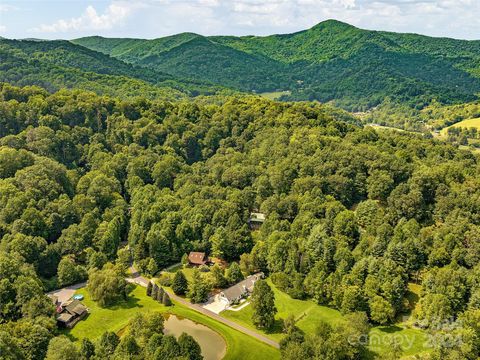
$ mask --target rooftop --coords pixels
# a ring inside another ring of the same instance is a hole
[[[206,254],[203,252],[190,252],[188,258],[189,262],[193,264],[202,265],[206,263],[207,259]]]
[[[258,222],[264,222],[266,218],[265,215],[265,214],[257,212],[252,212],[251,214],[250,212],[250,216],[249,220],[251,221]]]

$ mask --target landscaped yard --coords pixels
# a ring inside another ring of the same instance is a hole
[[[73,340],[77,341],[85,337],[95,340],[105,331],[112,331],[119,332],[127,325],[129,321],[136,313],[141,312],[157,311],[170,313],[187,318],[207,326],[219,333],[226,340],[227,346],[227,351],[225,359],[279,359],[280,355],[279,351],[229,327],[176,303],[171,307],[166,307],[150,298],[146,296],[146,291],[143,287],[136,286],[126,301],[113,307],[105,308],[100,308],[90,297],[87,291],[83,288],[76,292],[85,296],[82,302],[89,308],[90,312],[87,318],[80,322],[71,330],[66,330],[63,332]]]
[[[307,333],[313,333],[320,322],[324,321],[332,325],[334,325],[344,320],[342,314],[338,311],[325,306],[321,306],[310,300],[299,300],[293,299],[288,295],[280,291],[269,281],[270,284],[275,294],[276,306],[278,310],[276,326],[271,333],[265,333],[265,335],[278,341],[284,336],[281,332],[281,321],[278,319],[283,319],[292,314],[298,319],[297,326]],[[394,339],[401,342],[402,348],[406,356],[429,350],[423,346],[427,340],[427,334],[421,330],[408,328],[402,323],[393,326],[372,328],[369,335],[371,342],[369,350],[379,355],[388,353],[391,349],[391,341]],[[252,309],[250,305],[239,311],[231,311],[227,310],[221,313],[221,315],[245,326],[253,329],[254,327],[251,321]]]

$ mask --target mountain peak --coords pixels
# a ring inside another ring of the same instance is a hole
[[[312,27],[311,30],[315,30],[334,29],[342,30],[351,29],[357,29],[354,26],[344,22],[338,20],[332,19],[328,19],[317,24]]]

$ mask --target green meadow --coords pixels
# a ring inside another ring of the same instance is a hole
[[[114,306],[103,308],[99,307],[90,297],[88,293],[84,288],[76,292],[85,296],[83,302],[89,309],[89,313],[88,317],[78,323],[73,329],[63,331],[72,341],[78,341],[85,337],[94,340],[98,338],[106,331],[114,331],[120,335],[132,317],[137,313],[144,313],[156,311],[173,314],[183,317],[204,325],[219,333],[225,340],[227,344],[227,351],[224,359],[230,360],[231,359],[268,359],[275,360],[280,358],[280,352],[276,349],[258,341],[247,335],[246,335],[175,302],[172,307],[166,307],[146,295],[146,290],[140,286],[136,286],[130,294],[127,300]]]
[[[317,327],[321,322],[325,322],[331,325],[337,324],[343,320],[342,314],[337,310],[324,306],[319,305],[311,300],[301,300],[293,299],[288,295],[279,290],[269,280],[269,283],[275,294],[275,302],[278,312],[276,316],[277,320],[273,330],[265,335],[275,340],[280,341],[283,337],[281,320],[291,315],[298,319],[297,326],[306,333],[313,333]],[[407,322],[400,322],[390,326],[385,326],[373,327],[369,334],[369,344],[368,348],[371,357],[377,356],[381,357],[389,352],[393,341],[400,342],[404,356],[409,356],[430,350],[425,345],[428,339],[426,333],[422,330],[411,328],[407,325]],[[255,328],[251,321],[252,313],[252,307],[249,305],[238,311],[225,310],[221,315],[245,326],[253,329]],[[415,302],[416,295],[411,291],[407,294]]]

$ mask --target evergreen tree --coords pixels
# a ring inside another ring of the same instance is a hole
[[[172,303],[170,298],[167,292],[165,291],[164,290],[162,301],[163,305],[167,306],[167,307],[172,305]]]
[[[159,289],[158,285],[154,282],[152,286],[151,296],[154,300],[155,299],[157,298],[157,294],[159,290]]]
[[[188,290],[188,282],[185,276],[182,271],[181,272],[180,270],[176,272],[172,282],[172,288],[173,292],[177,295],[185,295]]]
[[[250,302],[253,309],[252,321],[257,328],[262,329],[271,329],[274,324],[275,320],[275,315],[277,312],[275,305],[275,299],[274,294],[272,290],[265,280],[259,280],[254,284],[254,289],[252,293]]]
[[[153,287],[151,280],[150,282],[149,280],[146,291],[147,296],[151,296]]]
[[[156,299],[158,302],[162,302],[164,293],[165,293],[164,289],[161,287],[159,287],[156,295]]]
[[[195,269],[192,276],[192,280],[188,287],[188,296],[193,303],[200,303],[206,301],[208,297],[209,289],[207,284],[204,280],[199,270]]]
[[[95,345],[87,338],[83,338],[81,343],[80,352],[82,358],[88,360],[94,357],[95,353]]]

